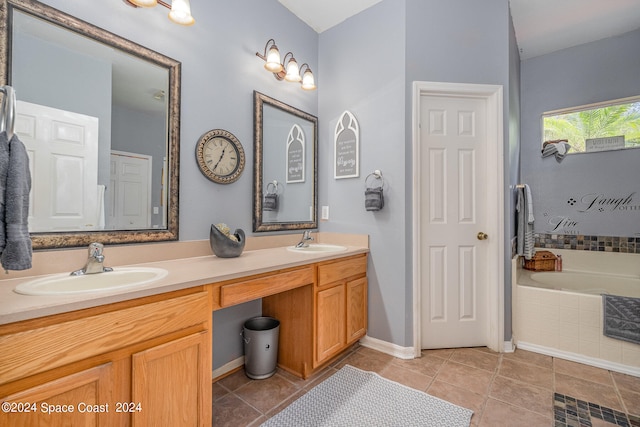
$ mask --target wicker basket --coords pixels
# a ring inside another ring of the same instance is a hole
[[[528,260],[524,259],[524,268],[528,270],[539,271],[554,271],[556,267],[556,261],[557,257],[549,251],[539,251],[534,254],[532,259]]]

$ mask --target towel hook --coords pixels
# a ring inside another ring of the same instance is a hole
[[[16,101],[15,90],[9,84],[4,86],[0,86],[0,90],[4,95],[2,103],[2,108],[0,120],[0,132],[6,131],[8,141],[10,141],[14,134],[15,120],[15,109]]]
[[[368,175],[367,176],[365,179],[365,186],[366,188],[368,184],[367,184],[370,177],[374,177],[374,179],[381,180],[381,183],[380,188],[384,187],[384,179],[381,171],[376,169],[376,170]]]

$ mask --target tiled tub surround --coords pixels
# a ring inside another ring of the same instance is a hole
[[[602,298],[599,294],[581,293],[579,289],[570,291],[537,287],[535,281],[531,281],[531,272],[522,269],[520,260],[514,259],[513,264],[513,334],[516,345],[520,348],[640,377],[640,345],[609,338],[603,335],[603,321]],[[594,277],[602,275],[602,289],[607,287],[606,275],[640,279],[640,255],[634,254],[564,250],[556,250],[552,252],[563,256],[563,272],[553,272],[560,277],[568,277],[575,271],[586,273]],[[559,286],[564,290],[570,286]]]
[[[610,252],[631,253],[640,254],[640,237],[599,236],[581,235],[543,234],[535,234],[535,247],[539,248],[554,249],[569,249],[591,251]]]

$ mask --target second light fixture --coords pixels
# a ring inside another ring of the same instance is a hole
[[[256,53],[256,55],[265,61],[265,69],[273,73],[277,80],[285,80],[291,82],[301,82],[302,89],[307,90],[315,90],[316,88],[313,73],[306,62],[300,68],[292,52],[287,52],[281,62],[280,53],[275,43],[274,39],[269,39],[265,45],[264,54]]]

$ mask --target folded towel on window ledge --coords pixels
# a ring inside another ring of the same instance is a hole
[[[542,157],[555,156],[557,161],[560,162],[564,159],[565,156],[571,148],[571,145],[569,145],[567,140],[554,140],[550,141],[546,141],[543,145],[542,153]]]

